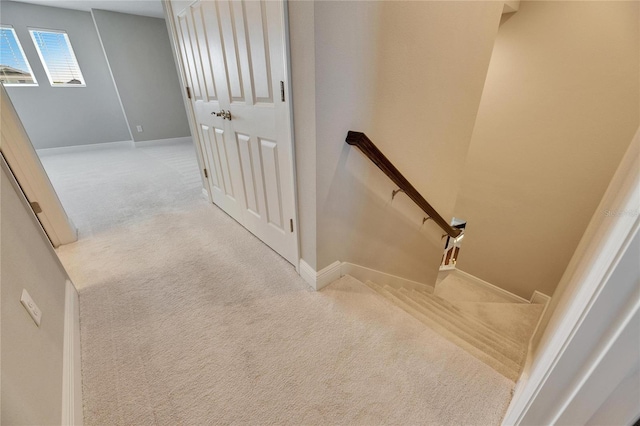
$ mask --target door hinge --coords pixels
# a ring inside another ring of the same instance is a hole
[[[186,87],[187,96],[190,100],[191,98],[191,92],[190,87]]]
[[[33,211],[37,214],[42,213],[42,210],[38,202],[30,202],[30,205]]]
[[[208,178],[208,172],[206,168],[204,169],[202,170],[204,170],[204,174],[205,178]]]
[[[293,219],[290,219],[290,231],[293,232],[294,232]]]
[[[285,100],[285,93],[284,82],[282,81],[280,81],[281,100],[283,103]]]

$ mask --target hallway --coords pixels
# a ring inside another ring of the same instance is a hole
[[[499,424],[510,399],[514,383],[440,336],[348,275],[320,292],[311,291],[292,266],[214,206],[208,205],[193,187],[184,193],[166,189],[172,166],[165,161],[165,171],[157,164],[145,174],[100,173],[128,188],[139,188],[139,192],[130,192],[137,204],[132,212],[120,202],[105,203],[102,194],[86,181],[73,184],[70,178],[53,178],[55,185],[66,179],[67,189],[59,195],[68,205],[71,200],[82,215],[80,241],[57,250],[80,294],[84,411],[86,424],[204,424],[221,423],[260,424]],[[85,206],[99,206],[97,226],[82,227],[92,211]],[[100,162],[111,157],[103,151],[94,151]],[[54,161],[45,160],[49,169]]]

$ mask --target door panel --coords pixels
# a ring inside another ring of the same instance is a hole
[[[259,207],[255,172],[254,165],[255,163],[251,149],[250,136],[239,133],[236,134],[236,139],[240,156],[241,167],[243,174],[244,190],[247,210],[259,218],[263,209]]]
[[[278,161],[277,145],[275,142],[264,139],[260,139],[262,174],[264,182],[264,191],[267,203],[267,222],[283,231],[283,223],[282,204],[280,194],[280,187]]]
[[[224,193],[233,199],[235,199],[234,196],[233,186],[231,178],[231,171],[229,159],[226,148],[224,134],[224,130],[216,128],[214,132],[214,136],[215,146],[222,170],[224,186]]]
[[[297,238],[291,225],[295,216],[295,205],[292,166],[292,145],[289,107],[280,94],[280,82],[286,82],[283,1],[227,0],[197,1],[188,5],[174,0],[172,4],[181,9],[174,15],[186,80],[193,85],[192,105],[206,154],[213,201],[244,226],[292,263],[297,263]],[[214,114],[222,109],[231,111],[230,122]]]
[[[189,38],[190,52],[192,58],[194,74],[191,81],[197,82],[198,89],[195,93],[195,100],[198,101],[204,100],[205,102],[209,100],[203,95],[205,83],[204,82],[204,76],[202,64],[202,60],[196,32],[193,17],[193,7],[190,7],[190,13],[185,14],[185,26],[186,36]]]
[[[201,140],[202,142],[205,160],[207,167],[210,171],[208,178],[210,182],[210,186],[218,191],[222,191],[222,185],[223,179],[220,170],[219,161],[217,157],[214,153],[214,148],[211,141],[210,127],[206,126],[200,126],[201,134]]]
[[[202,99],[194,58],[191,35],[190,34],[187,11],[185,11],[182,15],[178,16],[177,29],[180,38],[179,42],[185,63],[184,66],[192,94],[192,98],[195,100]]]
[[[201,59],[202,73],[204,84],[204,100],[206,101],[217,100],[214,78],[209,53],[208,31],[204,21],[202,6],[199,2],[191,7],[191,12],[198,48],[198,52]]]
[[[230,215],[240,221],[242,217],[242,209],[236,199],[236,193],[233,182],[233,173],[230,165],[233,164],[234,158],[229,156],[225,140],[225,130],[220,128],[202,125],[202,143],[207,165],[210,172],[208,177],[214,203],[218,205]]]
[[[255,1],[243,2],[243,17],[246,24],[246,30],[248,34],[246,49],[250,56],[250,61],[251,65],[250,74],[252,85],[254,89],[254,102],[267,103],[273,103],[271,76],[270,55],[270,48],[268,40],[267,30],[266,3]]]
[[[223,50],[224,65],[227,78],[227,88],[231,102],[243,102],[245,101],[241,70],[239,60],[239,50],[237,33],[235,24],[233,17],[232,7],[230,3],[225,1],[216,2],[216,8],[218,21],[221,31]]]

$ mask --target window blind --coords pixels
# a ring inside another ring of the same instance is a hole
[[[30,66],[13,28],[2,26],[0,29],[0,82],[8,86],[15,85],[37,85],[37,82],[33,74]]]
[[[85,86],[85,81],[79,67],[77,60],[66,32],[46,30],[30,30],[31,35],[52,86]]]

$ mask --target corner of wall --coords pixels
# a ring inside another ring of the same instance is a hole
[[[64,336],[63,349],[62,416],[61,425],[72,425],[83,426],[82,391],[81,364],[80,335],[80,327],[79,304],[78,294],[75,287],[71,281],[67,279],[65,290]]]
[[[316,153],[317,143],[316,124],[315,59],[314,8],[313,2],[285,2],[289,18],[287,23],[290,76],[291,101],[293,106],[293,116],[292,120],[296,171],[296,191],[298,210],[298,232],[301,257],[307,260],[306,264],[314,270],[318,267],[317,260],[317,170]]]
[[[320,290],[341,277],[341,267],[342,263],[340,261],[336,261],[330,265],[317,272],[304,260],[300,258],[300,276],[316,291]]]

